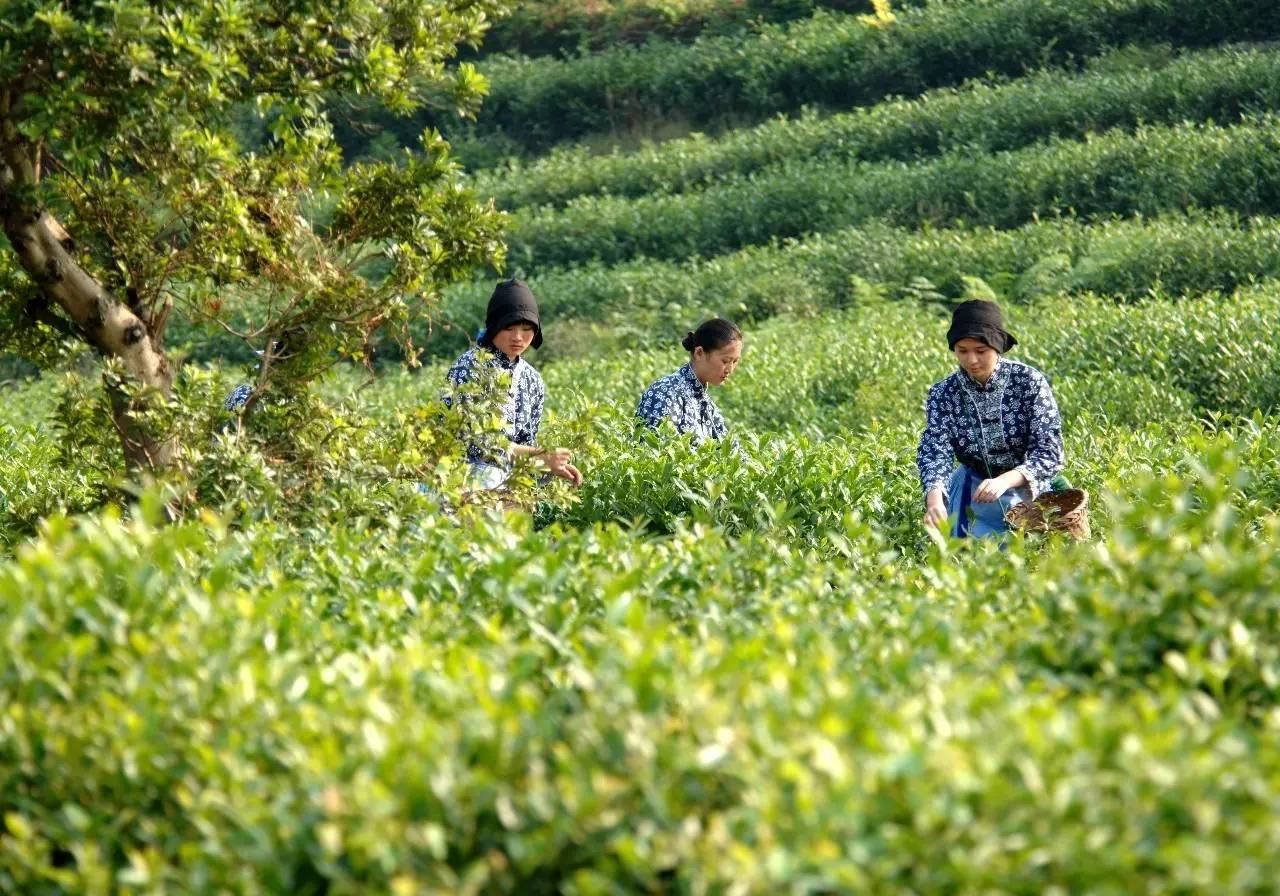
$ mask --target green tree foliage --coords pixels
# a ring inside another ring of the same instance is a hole
[[[393,162],[344,168],[332,137],[333,95],[366,97],[401,115],[428,106],[456,113],[472,113],[486,86],[469,65],[448,65],[460,42],[478,42],[497,3],[462,0],[431,4],[358,0],[335,3],[146,3],[124,0],[87,4],[23,0],[7,3],[0,17],[0,216],[7,243],[0,252],[4,347],[47,366],[65,339],[90,345],[114,364],[112,406],[127,461],[137,466],[164,467],[174,460],[172,435],[141,424],[148,407],[174,393],[175,368],[164,349],[170,314],[186,315],[261,347],[291,335],[286,352],[269,353],[257,386],[265,393],[274,379],[302,385],[337,354],[362,359],[376,331],[404,332],[406,323],[429,308],[439,287],[473,264],[500,256],[499,219],[488,205],[458,185],[446,144],[433,134]],[[238,137],[246,108],[264,122],[270,137],[252,153],[243,152]]]

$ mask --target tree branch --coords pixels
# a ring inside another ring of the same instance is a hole
[[[24,306],[23,313],[32,322],[45,325],[61,335],[82,342],[87,342],[84,333],[69,320],[54,313],[48,302],[47,298],[41,293],[37,292]]]

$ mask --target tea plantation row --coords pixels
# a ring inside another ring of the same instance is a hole
[[[900,11],[891,27],[867,25],[856,16],[820,12],[811,19],[790,25],[766,27],[756,34],[706,38],[689,45],[656,41],[642,48],[620,47],[575,59],[492,59],[480,68],[493,84],[481,121],[481,131],[498,132],[513,145],[531,151],[591,133],[622,129],[642,119],[682,118],[699,127],[720,124],[730,109],[736,122],[759,119],[810,103],[840,109],[872,104],[893,95],[909,96],[990,73],[1017,77],[1030,69],[1096,56],[1117,43],[1138,44],[1162,42],[1181,47],[1210,46],[1231,41],[1264,41],[1280,37],[1280,11],[1268,0],[1221,0],[1210,5],[1194,0],[959,0]]]
[[[642,388],[683,361],[674,331],[665,349],[623,350],[614,346],[543,366],[550,397],[547,441],[574,446],[589,474],[578,500],[546,507],[543,517],[582,524],[611,520],[663,531],[691,518],[735,532],[785,529],[788,543],[817,546],[839,531],[851,509],[868,518],[893,549],[915,554],[929,544],[919,523],[920,500],[913,459],[928,386],[952,368],[943,338],[945,313],[917,302],[864,299],[852,309],[809,316],[783,316],[748,331],[744,360],[729,385],[715,394],[746,452],[741,457],[728,447],[656,447],[637,437],[632,415]],[[1179,466],[1208,420],[1226,442],[1235,434],[1257,480],[1249,499],[1262,514],[1277,494],[1277,444],[1271,423],[1256,431],[1247,418],[1280,412],[1280,350],[1267,335],[1280,311],[1280,288],[1269,284],[1235,294],[1173,301],[1151,299],[1126,305],[1085,295],[1066,302],[1053,298],[1010,309],[1011,327],[1024,342],[1016,354],[1044,370],[1053,380],[1066,423],[1070,478],[1088,489]],[[368,412],[382,419],[433,396],[442,375],[439,368],[424,374],[392,376],[366,395]],[[1094,516],[1105,529],[1106,509],[1099,506]],[[558,332],[549,321],[548,340]]]
[[[554,329],[545,351],[556,356],[620,345],[667,344],[693,322],[716,312],[747,322],[756,322],[777,314],[847,306],[867,291],[897,297],[952,299],[964,294],[966,277],[984,278],[1003,300],[1016,302],[1093,292],[1128,302],[1156,292],[1175,297],[1236,288],[1251,281],[1280,277],[1280,229],[1275,218],[1239,219],[1227,214],[1193,212],[1146,219],[1048,220],[1005,231],[977,228],[906,230],[875,223],[783,243],[749,247],[732,254],[686,261],[639,260],[612,266],[588,265],[572,270],[538,272],[529,278]],[[484,304],[492,285],[488,280],[457,286],[447,294],[441,322],[428,343],[433,352],[457,352],[483,322]]]
[[[619,42],[644,43],[660,37],[686,41],[696,36],[738,32],[762,22],[785,22],[810,16],[819,8],[866,14],[874,12],[870,0],[791,0],[781,3],[765,0],[613,0],[584,4],[567,0],[537,0],[523,3],[493,25],[482,46],[485,53],[506,52],[533,56],[562,54],[578,51],[597,51]],[[922,5],[926,0],[896,0],[895,6]]]
[[[917,547],[922,539],[912,465],[925,391],[950,368],[944,342],[945,314],[915,301],[885,301],[866,294],[851,309],[808,316],[786,315],[747,330],[747,360],[718,399],[759,470],[774,473],[744,478],[731,475],[737,461],[731,454],[719,459],[721,476],[697,473],[703,461],[687,458],[695,483],[659,475],[662,488],[625,497],[616,490],[638,480],[624,473],[637,451],[632,416],[638,395],[651,380],[682,363],[675,331],[665,345],[650,351],[622,350],[613,344],[543,366],[551,397],[545,440],[574,446],[586,468],[603,465],[604,473],[590,477],[579,508],[612,508],[611,519],[669,520],[697,510],[693,495],[709,480],[732,480],[742,490],[732,512],[757,522],[775,500],[798,506],[786,496],[791,467],[782,456],[855,469],[842,440],[875,441],[874,483],[885,492],[866,497],[870,507],[895,507],[890,528],[898,547]],[[1010,309],[1011,325],[1024,341],[1018,354],[1045,370],[1055,382],[1069,429],[1099,429],[1110,438],[1150,424],[1186,434],[1201,419],[1235,420],[1280,409],[1280,351],[1267,335],[1280,311],[1280,291],[1267,284],[1238,293],[1172,302],[1155,298],[1126,306],[1084,294],[1068,302],[1053,298]],[[397,489],[411,489],[420,462],[395,452],[413,452],[414,427],[403,415],[436,402],[441,390],[443,368],[385,377],[379,387],[356,392],[362,421],[338,421],[346,435],[330,433],[336,466],[328,495],[311,498],[313,513],[394,512]],[[63,463],[55,446],[56,432],[44,421],[53,405],[43,384],[23,402],[14,401],[4,437],[2,533],[6,541],[20,537],[50,512],[89,508],[115,488],[90,468]],[[208,475],[220,478],[200,487],[208,500],[230,500],[237,513],[298,516],[281,490],[253,484],[273,476],[262,458],[218,455]],[[810,521],[792,535],[811,543],[848,508],[845,482],[834,476],[830,491],[806,492],[802,502]],[[183,389],[215,415],[228,380],[186,377]],[[1147,469],[1153,449],[1127,442],[1119,454]],[[971,280],[966,295],[981,294],[982,284]],[[557,339],[557,323],[548,319],[548,340]],[[337,380],[335,398],[348,388],[346,379]],[[663,496],[689,492],[670,505]],[[1102,441],[1103,456],[1119,449]],[[260,496],[244,503],[241,491]],[[1100,473],[1085,480],[1101,486]]]
[[[563,209],[521,213],[509,231],[510,261],[531,271],[592,260],[615,262],[641,255],[671,259],[716,254],[778,238],[837,229],[876,219],[899,226],[946,225],[959,221],[1008,229],[1044,216],[1074,213],[1084,216],[1151,214],[1197,206],[1227,208],[1247,215],[1280,213],[1280,134],[1275,116],[1263,115],[1237,126],[1195,125],[1139,128],[1135,133],[1112,132],[1081,142],[1064,140],[1002,153],[951,152],[932,160],[908,164],[794,160],[695,193],[637,198],[580,197]]]
[[[911,160],[959,149],[974,153],[1012,149],[1052,137],[1075,137],[1119,127],[1213,120],[1222,125],[1244,113],[1280,109],[1280,52],[1231,48],[1191,52],[1169,61],[1161,51],[1116,56],[1104,68],[1077,73],[1050,70],[1005,83],[977,82],[829,116],[808,112],[796,118],[775,120],[713,139],[701,135],[669,141],[634,152],[593,155],[583,148],[558,150],[533,162],[514,161],[498,169],[481,172],[474,182],[478,192],[494,196],[501,207],[565,203],[577,196],[595,194],[636,197],[653,193],[686,192],[793,159]]]
[[[911,302],[867,302],[849,311],[775,320],[748,334],[744,362],[717,400],[746,445],[746,462],[724,447],[696,452],[667,449],[660,452],[636,439],[630,416],[646,383],[682,360],[674,338],[666,351],[619,351],[551,364],[545,370],[550,393],[561,396],[549,429],[588,449],[593,471],[577,502],[556,513],[575,522],[636,519],[661,529],[689,516],[735,531],[783,525],[792,541],[812,544],[838,528],[851,508],[873,520],[896,549],[914,551],[928,543],[919,525],[920,499],[913,458],[928,386],[952,369],[943,335],[945,314]],[[1251,498],[1263,509],[1277,496],[1280,448],[1269,425],[1255,432],[1227,421],[1280,412],[1280,350],[1267,335],[1280,310],[1280,290],[1271,285],[1238,294],[1178,302],[1152,300],[1126,306],[1086,296],[1068,302],[1048,300],[1011,310],[1011,326],[1024,342],[1016,353],[1050,375],[1064,415],[1069,455],[1067,475],[1089,491],[1145,473],[1176,468],[1205,419],[1219,420],[1227,443],[1234,436],[1259,477]]]

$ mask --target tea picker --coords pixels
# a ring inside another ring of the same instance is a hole
[[[685,336],[681,346],[689,353],[689,360],[676,371],[653,382],[643,393],[638,403],[636,414],[639,421],[649,428],[657,429],[664,420],[669,420],[678,434],[688,435],[696,442],[717,441],[727,436],[727,424],[709,393],[709,386],[722,386],[736,369],[743,352],[743,333],[734,323],[722,318],[714,318],[704,322]]]
[[[1050,384],[1039,370],[1004,356],[1018,341],[1005,329],[1002,311],[994,301],[970,300],[956,307],[946,338],[960,368],[930,388],[926,404],[926,421],[917,452],[917,463],[926,506],[925,523],[941,530],[950,517],[953,537],[999,537],[1010,530],[1009,513],[1053,491],[1064,464],[1061,417]]]
[[[564,448],[542,449],[536,442],[542,419],[546,390],[540,374],[522,356],[528,349],[541,347],[543,339],[539,310],[533,291],[520,280],[512,279],[498,283],[486,308],[485,329],[477,344],[460,356],[447,373],[447,379],[455,388],[475,380],[503,391],[502,411],[505,425],[501,438],[496,440],[477,439],[467,446],[471,490],[481,491],[501,488],[513,473],[515,458],[536,459],[543,464],[551,475],[564,479],[576,487],[582,483],[582,473],[571,463],[572,453]],[[445,400],[450,404],[455,396],[449,395]],[[482,370],[490,375],[480,377]]]

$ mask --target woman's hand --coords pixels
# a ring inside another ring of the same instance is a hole
[[[1026,478],[1020,470],[1012,470],[999,476],[989,479],[983,480],[974,491],[973,498],[974,503],[991,503],[996,501],[1008,491],[1027,484]]]
[[[926,512],[924,518],[925,526],[931,526],[942,532],[949,516],[943,497],[943,490],[939,487],[931,490],[926,496]]]
[[[582,473],[571,463],[566,463],[562,468],[550,471],[555,475],[566,480],[575,488],[581,486],[583,479]]]
[[[541,459],[551,473],[568,481],[577,488],[582,482],[582,474],[571,462],[573,452],[563,448],[555,448],[542,452]]]

